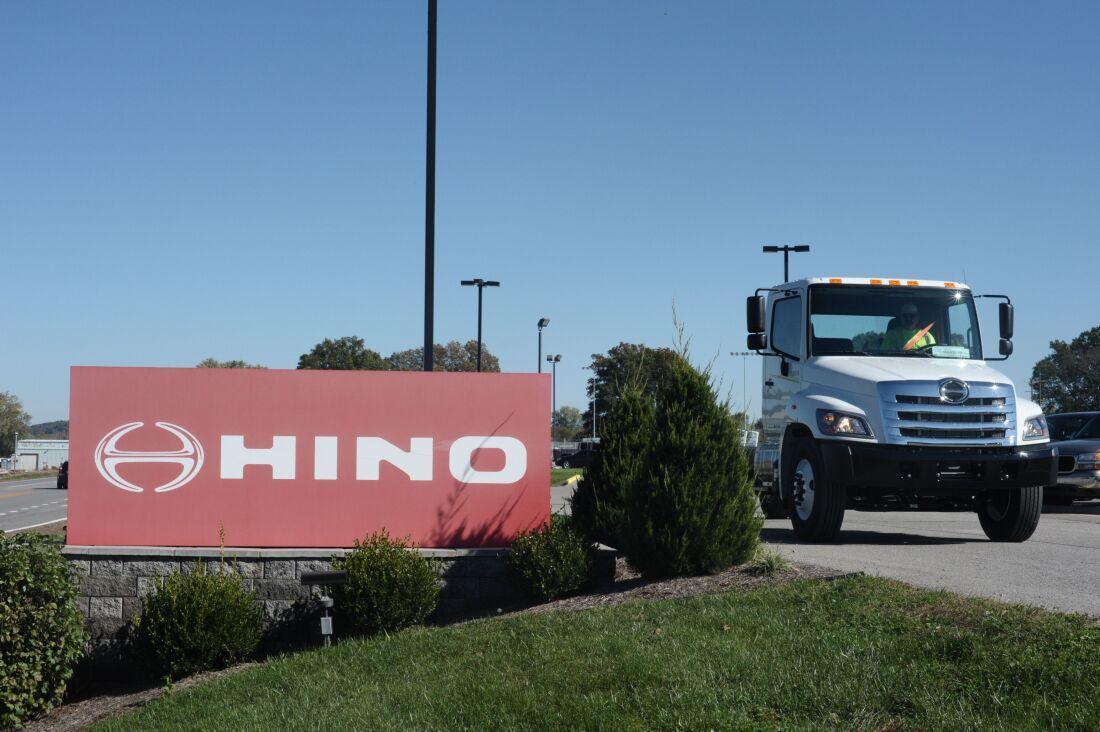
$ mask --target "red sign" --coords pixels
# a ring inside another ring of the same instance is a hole
[[[549,375],[504,374],[73,367],[71,374],[70,480],[68,542],[75,545],[287,547],[344,547],[380,528],[423,547],[507,546],[518,532],[544,523],[549,516],[550,408]]]

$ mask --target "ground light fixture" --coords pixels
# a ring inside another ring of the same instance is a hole
[[[317,600],[323,610],[320,619],[320,628],[324,646],[330,646],[332,637],[334,635],[333,622],[330,612],[334,606],[334,601],[327,593],[328,588],[338,585],[347,584],[347,570],[332,570],[317,572],[303,572],[300,578],[301,584],[308,587],[321,586],[323,591],[321,595]]]
[[[556,412],[556,366],[561,360],[561,354],[546,355],[546,361],[552,364],[552,405],[551,426],[553,426],[554,415]]]
[[[550,320],[546,317],[542,317],[537,321],[538,335],[538,348],[537,367],[538,373],[542,373],[542,330],[549,325]]]
[[[780,246],[766,245],[762,247],[764,253],[775,253],[782,252],[784,256],[784,283],[790,282],[789,271],[789,252],[795,252],[801,253],[810,251],[810,245],[798,245],[792,246],[786,245]]]
[[[477,372],[481,372],[482,354],[482,323],[483,301],[483,289],[486,287],[500,287],[500,282],[477,278],[470,280],[462,280],[460,285],[477,287],[478,293],[477,328]]]

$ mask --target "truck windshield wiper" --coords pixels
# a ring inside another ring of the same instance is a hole
[[[874,355],[899,356],[910,356],[914,355],[926,357],[934,357],[930,348],[906,350],[886,350],[874,352]]]

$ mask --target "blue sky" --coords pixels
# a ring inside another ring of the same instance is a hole
[[[507,371],[535,370],[536,319],[547,315],[546,352],[560,352],[558,403],[582,406],[588,356],[623,340],[671,344],[673,300],[702,361],[716,357],[717,372],[740,401],[742,362],[724,354],[744,348],[744,296],[780,280],[781,259],[760,254],[762,243],[811,243],[813,252],[793,259],[792,272],[965,279],[979,292],[1009,293],[1017,304],[1016,354],[1003,368],[1022,381],[1053,338],[1068,339],[1100,321],[1096,292],[1100,219],[1100,4],[919,3],[536,2],[441,0],[439,44],[437,341],[475,337],[476,297],[458,281],[479,276],[504,282],[486,295],[485,340]],[[0,10],[0,240],[4,313],[0,352],[0,389],[17,393],[36,421],[67,417],[69,365],[192,365],[208,355],[288,368],[319,339],[356,333],[382,354],[420,344],[422,331],[425,2],[5,3]],[[759,370],[750,367],[748,394],[759,410]]]

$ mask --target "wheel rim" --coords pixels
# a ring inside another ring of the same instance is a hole
[[[796,467],[794,478],[794,502],[797,516],[803,520],[808,520],[813,510],[815,487],[815,479],[812,465],[808,460],[802,459]]]
[[[992,498],[986,502],[986,513],[989,518],[995,521],[1003,521],[1006,517],[1008,512],[1010,501],[1010,497],[1007,491],[1003,495],[998,498]]]

